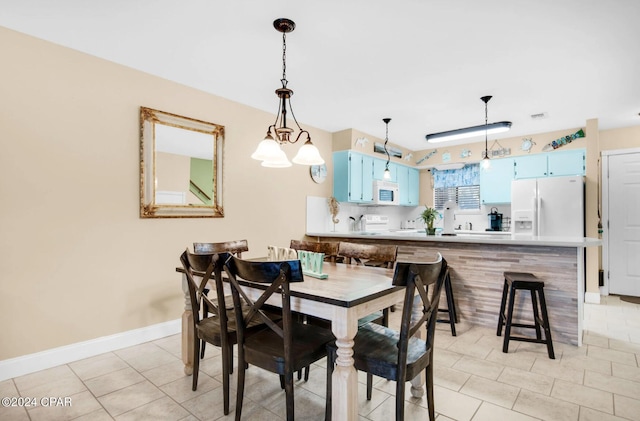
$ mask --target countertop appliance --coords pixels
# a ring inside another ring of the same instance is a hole
[[[397,183],[390,182],[381,180],[375,180],[373,183],[373,203],[379,205],[399,205],[399,187]]]
[[[389,230],[389,218],[387,215],[369,214],[365,214],[362,219],[363,231],[368,232],[381,232]]]
[[[517,180],[512,181],[512,198],[511,207],[512,211],[511,226],[513,234],[527,234],[537,236],[585,237],[584,218],[584,178],[580,176],[571,176],[569,177],[553,177]]]
[[[489,228],[486,229],[486,231],[502,231],[502,225],[503,215],[502,213],[498,213],[498,209],[495,207],[491,207],[491,211],[488,215],[489,219]]]
[[[444,204],[443,213],[443,226],[442,235],[454,235],[454,230],[455,212],[458,208],[457,204],[453,200],[449,200]]]

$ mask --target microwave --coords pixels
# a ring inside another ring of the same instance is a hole
[[[397,183],[390,182],[381,180],[374,180],[373,185],[373,203],[379,205],[399,205],[399,188]]]

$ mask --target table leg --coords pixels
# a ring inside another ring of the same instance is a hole
[[[332,375],[332,419],[337,420],[354,421],[358,420],[358,394],[357,389],[358,385],[357,376],[357,372],[354,367],[353,352],[354,338],[357,331],[357,318],[352,315],[348,308],[337,308],[332,323],[332,331],[336,338],[337,352],[336,366]]]
[[[181,345],[182,360],[184,364],[184,371],[186,375],[192,375],[193,371],[193,334],[194,336],[193,327],[193,316],[191,308],[191,302],[188,287],[188,281],[185,274],[182,274],[182,287],[185,298],[185,307],[182,316],[182,330],[181,334],[182,346]]]
[[[426,380],[425,372],[423,371],[417,376],[411,380],[411,393],[413,397],[420,398],[424,395],[425,391],[424,387]],[[422,317],[423,313],[423,304],[421,299],[418,294],[414,299],[412,310],[411,321],[412,326]],[[423,338],[424,327],[414,334],[416,338]]]

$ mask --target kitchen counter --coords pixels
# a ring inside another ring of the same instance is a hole
[[[480,231],[456,231],[456,235],[439,235],[427,236],[423,230],[391,230],[382,232],[308,232],[306,236],[322,238],[329,237],[339,238],[389,240],[428,242],[457,243],[494,244],[562,247],[583,247],[600,246],[602,241],[596,238],[580,237],[565,237],[535,236],[520,234],[514,234],[506,232]]]
[[[398,261],[432,261],[437,252],[441,253],[450,266],[452,282],[458,316],[461,321],[496,329],[505,271],[531,272],[545,284],[545,292],[552,333],[553,341],[577,345],[582,344],[583,305],[585,292],[585,247],[601,246],[601,240],[594,238],[548,237],[537,237],[500,232],[482,231],[463,232],[459,230],[455,236],[434,235],[428,237],[423,230],[399,230],[382,232],[308,232],[307,236],[318,241],[352,241],[371,244],[390,244],[398,246]],[[532,322],[529,297],[522,294],[518,299],[519,312],[525,323]]]

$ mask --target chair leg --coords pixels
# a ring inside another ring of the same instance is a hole
[[[308,365],[306,368],[305,366],[304,381],[307,382],[309,378],[309,372],[310,368]]]
[[[234,361],[233,352],[233,344],[229,344],[229,373],[232,374],[233,374]]]
[[[449,320],[452,336],[457,336],[456,331],[455,325],[457,317],[455,310],[455,306],[454,302],[452,289],[450,279],[448,276],[445,280],[445,292],[447,303],[448,314]]]
[[[205,351],[206,341],[202,340],[204,341],[201,341],[201,345],[200,358],[203,359],[205,354]]]
[[[371,400],[372,396],[372,384],[373,378],[372,374],[368,373],[367,374],[367,381],[366,390],[367,400]]]
[[[541,327],[538,303],[536,292],[535,290],[530,290],[532,304],[533,310],[534,323],[536,334],[536,339],[541,341]]]
[[[229,353],[229,347],[224,346],[220,349],[222,349],[222,356],[223,386],[223,405],[224,415],[229,415],[229,377],[230,373],[228,353]]]
[[[404,414],[405,398],[404,400],[405,392],[405,388],[406,382],[399,378],[396,382],[396,403],[395,408],[396,420],[404,420]]]
[[[434,395],[433,386],[433,369],[431,364],[426,367],[426,390],[428,407],[429,415],[429,421],[435,421]]]
[[[285,387],[285,380],[284,375],[279,375],[280,385],[282,390],[283,389],[284,391]]]
[[[332,375],[334,368],[334,362],[335,364],[333,353],[331,350],[328,350],[327,355],[327,368],[326,391],[326,398],[325,417],[325,421],[331,421],[332,411]]]
[[[389,312],[390,308],[386,308],[382,310],[383,317],[382,318],[382,324],[384,327],[388,327],[389,325]]]
[[[194,342],[193,359],[192,387],[192,391],[196,391],[197,389],[198,378],[199,368],[199,348],[200,340],[195,340]]]
[[[284,375],[285,381],[286,406],[286,417],[287,421],[294,421],[295,417],[294,416],[295,412],[294,411],[294,399],[293,376],[293,372],[291,371]]]
[[[235,421],[240,421],[241,417],[244,390],[245,382],[245,375],[246,365],[241,351],[238,358],[239,364],[237,375],[237,393],[236,400],[235,417]]]

